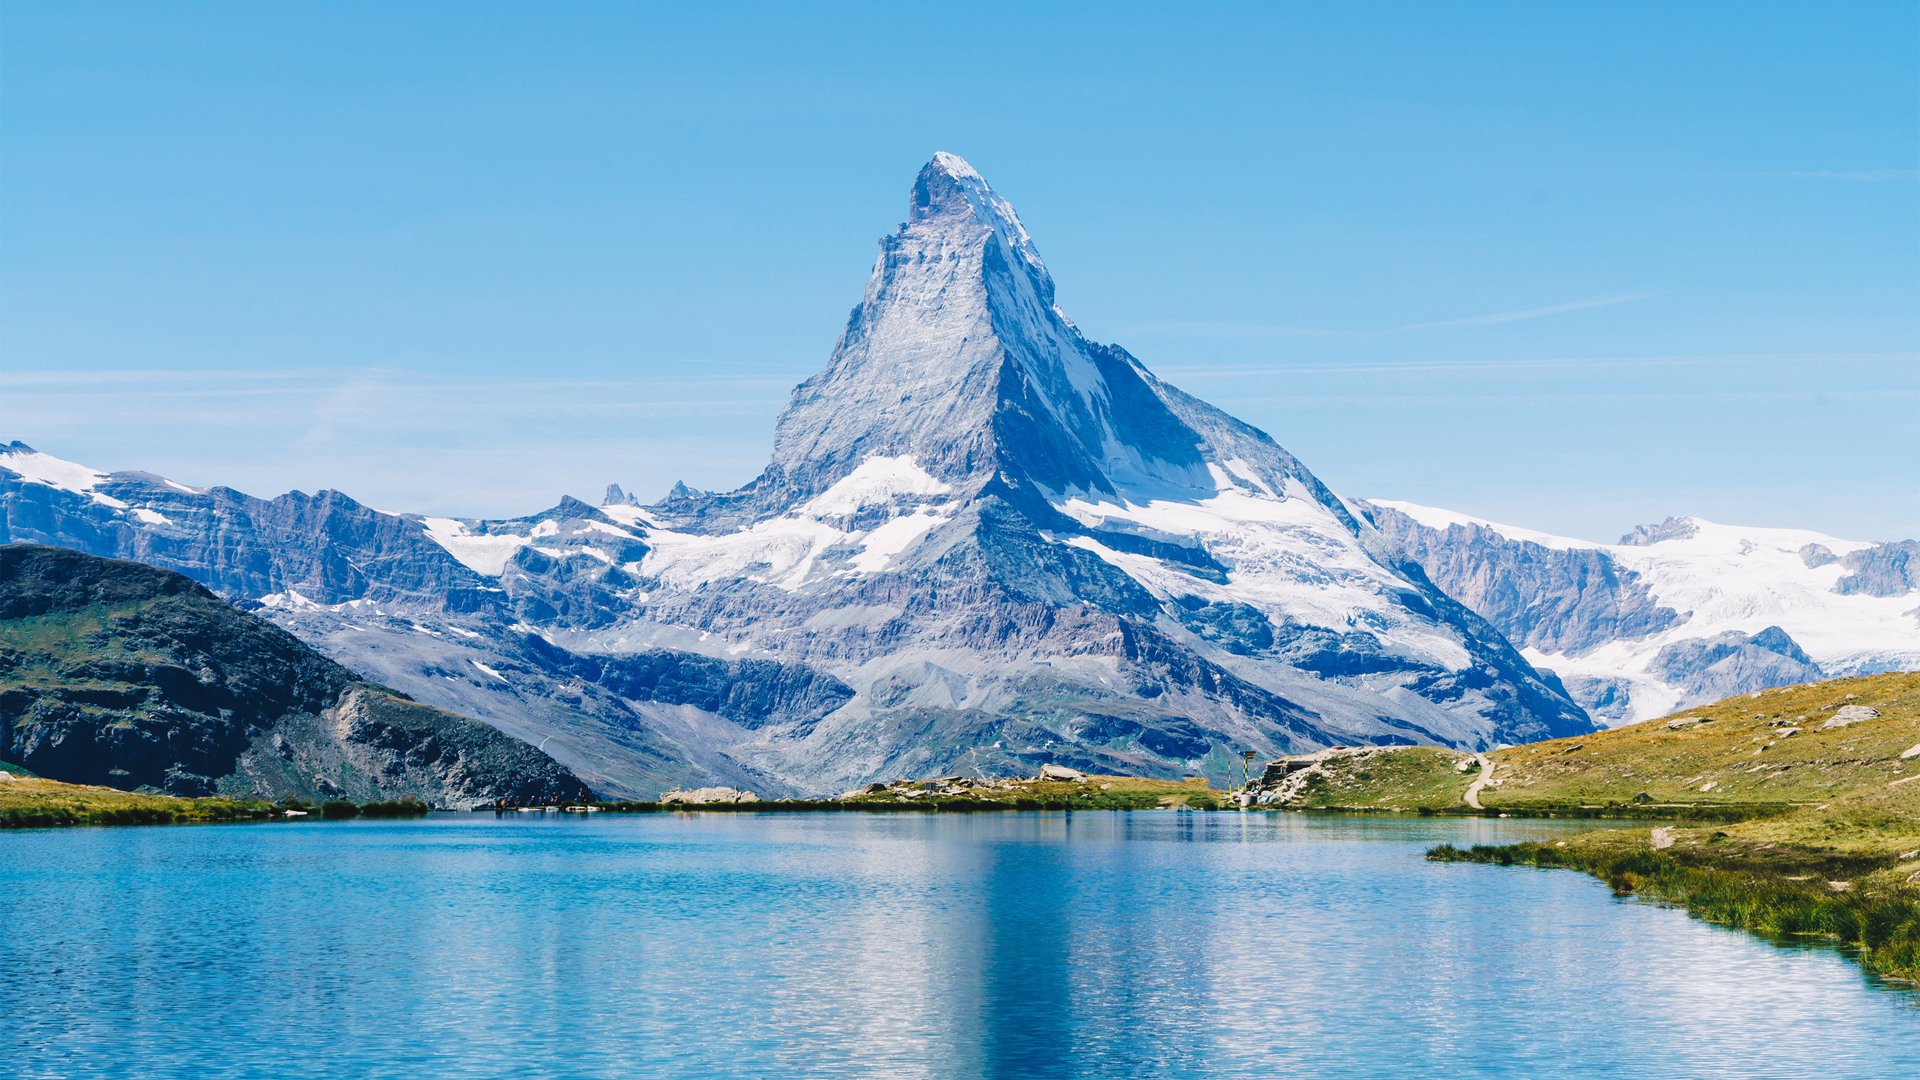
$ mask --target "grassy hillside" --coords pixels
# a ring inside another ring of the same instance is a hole
[[[1495,768],[1478,796],[1483,806],[1494,812],[1527,813],[1631,812],[1648,817],[1684,816],[1737,818],[1776,813],[1857,795],[1868,803],[1907,807],[1920,782],[1898,783],[1920,772],[1920,673],[1896,673],[1813,684],[1741,696],[1653,722],[1577,737],[1519,746],[1485,755]],[[1290,808],[1463,811],[1466,789],[1481,775],[1478,760],[1464,752],[1411,747],[1367,748],[1295,759],[1303,768],[1280,787],[1278,805]],[[1846,707],[1874,709],[1879,717],[1832,727],[1823,725]]]
[[[194,799],[123,791],[109,787],[69,784],[37,777],[15,767],[6,769],[7,778],[0,780],[0,828],[23,828],[86,825],[122,825],[261,820],[275,816],[275,808],[265,802],[218,799]]]
[[[1494,753],[1494,779],[1480,797],[1484,805],[1512,808],[1639,802],[1659,806],[1779,806],[1825,802],[1842,795],[1887,790],[1889,784],[1920,773],[1920,673],[1897,673],[1825,682],[1743,695],[1659,720],[1584,737],[1532,744]],[[1829,728],[1826,723],[1846,706],[1872,708],[1880,717]]]

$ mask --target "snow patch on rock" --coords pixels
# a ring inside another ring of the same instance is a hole
[[[1906,612],[1913,607],[1912,595],[1887,597],[1835,592],[1835,584],[1850,571],[1838,561],[1808,560],[1801,552],[1812,547],[1840,556],[1876,546],[1806,530],[1724,525],[1695,517],[1676,520],[1663,537],[1634,544],[1595,544],[1402,501],[1376,500],[1436,530],[1470,523],[1505,537],[1558,550],[1592,550],[1640,577],[1657,603],[1681,614],[1680,623],[1646,637],[1613,639],[1595,647],[1562,652],[1523,648],[1523,655],[1536,666],[1550,669],[1563,679],[1621,679],[1630,686],[1630,707],[1615,724],[1635,723],[1663,716],[1689,702],[1684,691],[1647,670],[1667,646],[1736,631],[1753,636],[1777,625],[1829,676],[1920,668],[1920,628]]]
[[[36,451],[18,442],[0,450],[0,468],[5,468],[32,482],[89,497],[97,503],[117,509],[126,509],[129,504],[93,490],[97,485],[110,479],[109,475],[69,461]]]
[[[488,577],[499,577],[504,571],[506,563],[516,551],[530,543],[527,537],[504,534],[472,534],[465,522],[450,518],[424,518],[423,522],[428,536],[469,569]]]

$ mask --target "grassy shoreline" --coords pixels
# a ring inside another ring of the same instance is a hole
[[[204,824],[281,821],[419,817],[431,811],[426,804],[410,799],[362,804],[340,801],[319,804],[290,799],[277,804],[259,800],[220,798],[189,798],[133,792],[98,786],[68,784],[39,777],[14,767],[0,783],[0,830],[19,829]]]
[[[1598,843],[1590,836],[1551,844],[1534,842],[1460,849],[1445,843],[1426,852],[1428,861],[1575,869],[1606,881],[1617,895],[1637,895],[1676,904],[1704,922],[1765,936],[1818,938],[1845,947],[1869,971],[1891,980],[1920,983],[1920,889],[1902,887],[1899,856],[1852,855],[1786,850],[1773,859],[1754,859],[1744,851],[1721,856],[1676,855],[1647,846]]]

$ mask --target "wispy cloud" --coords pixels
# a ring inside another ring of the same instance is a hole
[[[1539,318],[1573,311],[1615,305],[1649,298],[1654,294],[1635,294],[1620,296],[1589,299],[1545,307],[1409,325],[1397,329],[1408,330],[1478,327]]]
[[[1754,369],[1816,365],[1855,365],[1872,372],[1911,371],[1920,361],[1920,352],[1873,353],[1660,355],[1624,357],[1566,357],[1490,360],[1459,360],[1316,363],[1250,366],[1172,365],[1154,367],[1156,374],[1181,380],[1275,376],[1398,374],[1453,374],[1504,371],[1552,372],[1612,368],[1654,368],[1665,369],[1715,366]]]
[[[1753,178],[1810,179],[1841,180],[1875,182],[1920,180],[1920,170],[1910,169],[1875,169],[1871,170],[1819,170],[1752,172],[1738,172],[1721,174],[1730,177]]]
[[[611,481],[651,499],[679,478],[699,487],[728,489],[751,478],[765,462],[774,420],[796,379],[705,368],[684,376],[610,378],[480,377],[382,369],[317,369],[277,373],[168,370],[104,372],[0,371],[0,444],[17,438],[41,450],[101,469],[145,468],[196,485],[225,484],[263,496],[332,487],[378,507],[462,516],[525,513],[550,505],[563,491],[592,499]]]
[[[1422,330],[1466,328],[1495,325],[1550,316],[1574,311],[1620,304],[1649,298],[1655,294],[1631,294],[1587,299],[1538,308],[1465,317],[1385,328],[1353,330],[1322,329],[1259,324],[1172,321],[1147,323],[1123,329],[1122,333],[1134,335],[1188,337],[1279,338],[1305,337],[1336,338],[1362,337]]]
[[[1124,329],[1124,333],[1142,335],[1261,338],[1308,337],[1340,337],[1368,331],[1348,331],[1254,324],[1210,322],[1168,321],[1142,324]]]

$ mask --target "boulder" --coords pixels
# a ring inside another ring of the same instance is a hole
[[[1855,723],[1879,718],[1880,713],[1869,707],[1854,705],[1845,705],[1822,725],[1822,729],[1842,727]]]
[[[747,803],[760,801],[757,794],[749,791],[742,791],[729,787],[712,787],[685,791],[677,789],[663,794],[660,799],[661,804],[684,804],[689,805]]]
[[[1911,759],[1916,757],[1920,757],[1920,743],[1902,752],[1900,756],[1901,760]]]
[[[1058,765],[1048,764],[1042,766],[1040,770],[1040,778],[1045,780],[1068,781],[1081,781],[1085,779],[1084,774],[1076,770]]]

